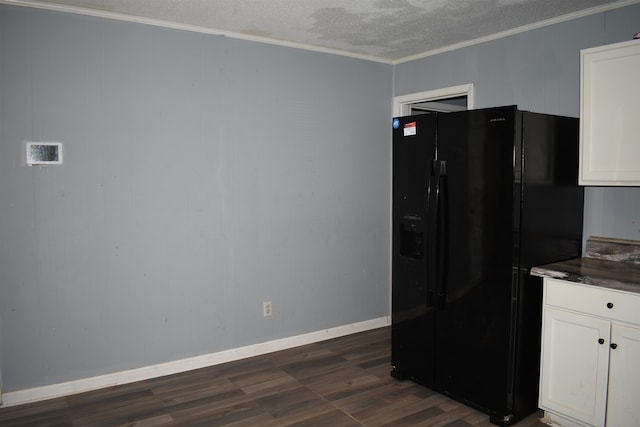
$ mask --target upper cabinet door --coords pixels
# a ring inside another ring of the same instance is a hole
[[[640,186],[640,39],[581,51],[580,152],[579,184],[599,186]]]

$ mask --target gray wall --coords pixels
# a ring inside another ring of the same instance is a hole
[[[389,314],[390,128],[393,66],[349,58],[129,23],[0,5],[0,308],[5,392],[134,368],[382,317]],[[24,165],[23,141],[61,141],[64,145],[64,166],[30,167]],[[273,318],[262,318],[262,301],[273,300]]]
[[[629,40],[635,32],[640,31],[640,3],[630,6],[526,32],[410,62],[397,65],[395,72],[395,92],[396,96],[470,83],[475,84],[475,108],[514,104],[525,110],[579,117],[579,53],[581,49]],[[585,194],[584,237],[592,235],[632,239],[640,239],[640,188],[616,188],[588,187]]]

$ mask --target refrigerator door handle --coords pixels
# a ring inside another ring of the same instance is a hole
[[[436,305],[437,309],[444,309],[446,304],[447,290],[447,281],[449,245],[449,223],[448,200],[448,185],[446,165],[446,161],[434,160],[433,165],[433,169],[435,177],[435,196],[436,200],[435,204],[436,218],[435,243],[435,267],[434,271],[436,291]]]
[[[436,293],[436,288],[437,278],[436,274],[437,254],[434,237],[436,233],[436,229],[437,195],[437,181],[433,179],[434,175],[434,169],[432,169],[428,179],[427,195],[426,200],[426,211],[427,215],[426,228],[426,287],[427,291],[426,304],[429,308],[434,305],[434,296]]]

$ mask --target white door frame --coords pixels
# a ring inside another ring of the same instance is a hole
[[[474,107],[474,96],[473,91],[474,87],[473,83],[434,90],[393,97],[393,116],[396,117],[408,115],[410,114],[410,108],[411,104],[438,100],[462,96],[467,96],[467,109],[472,110]]]

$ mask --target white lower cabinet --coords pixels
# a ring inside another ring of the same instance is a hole
[[[616,344],[617,348],[610,353],[609,383],[606,425],[610,427],[639,426],[640,422],[640,328],[612,324],[611,342]]]
[[[640,426],[640,321],[640,295],[552,279],[544,278],[544,293],[541,370],[539,405],[556,425],[576,426],[615,427]]]
[[[604,426],[606,398],[606,386],[609,355],[609,347],[598,342],[602,339],[608,342],[610,325],[608,321],[575,313],[544,307],[544,331],[542,349],[543,364],[540,395],[540,405],[543,409],[559,413],[595,426]]]

